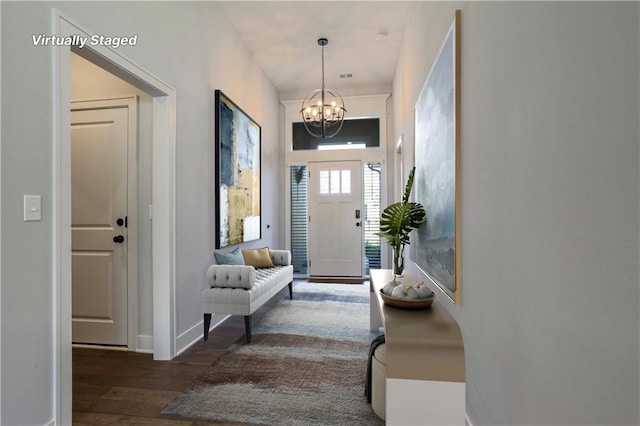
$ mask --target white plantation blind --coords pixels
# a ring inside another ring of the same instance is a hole
[[[290,166],[291,184],[291,237],[292,263],[294,267],[294,274],[303,275],[307,275],[307,263],[308,259],[307,252],[308,215],[307,206],[307,181],[308,174],[306,166]]]
[[[364,198],[365,214],[363,219],[364,231],[365,254],[366,260],[365,264],[366,268],[365,274],[368,275],[371,268],[377,269],[381,268],[381,238],[375,234],[380,231],[381,199],[380,201],[381,180],[381,163],[366,163],[363,165],[364,185]]]

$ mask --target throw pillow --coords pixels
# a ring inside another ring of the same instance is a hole
[[[218,251],[214,252],[214,254],[216,261],[219,265],[245,265],[244,258],[240,248],[237,248],[230,252],[224,252]]]
[[[270,256],[268,246],[260,249],[246,249],[242,250],[242,256],[243,254],[245,264],[253,266],[257,268],[266,267],[273,267],[275,266],[272,261]]]

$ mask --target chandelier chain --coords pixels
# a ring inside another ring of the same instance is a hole
[[[322,45],[322,58],[321,62],[322,74],[322,88],[324,91],[325,87],[325,74],[324,57],[324,53],[325,45]]]

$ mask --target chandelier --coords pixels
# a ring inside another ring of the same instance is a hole
[[[314,137],[322,139],[330,138],[336,135],[341,129],[346,111],[342,97],[337,93],[325,88],[324,77],[324,48],[328,43],[328,38],[319,38],[318,43],[322,48],[322,84],[321,89],[314,90],[303,99],[302,107],[300,111],[303,119],[306,130]]]

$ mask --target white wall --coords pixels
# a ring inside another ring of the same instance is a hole
[[[50,58],[46,55],[32,55],[28,58],[22,56],[20,43],[7,43],[27,35],[21,33],[19,23],[46,29],[51,22],[45,7],[32,3],[17,11],[13,4],[2,3],[2,76],[2,166],[1,170],[2,200],[2,304],[0,312],[2,319],[1,347],[2,353],[2,417],[0,424],[20,423],[20,415],[24,424],[46,424],[52,417],[53,402],[52,393],[52,376],[54,347],[53,320],[52,264],[51,183],[52,174],[51,113],[51,85],[45,73],[39,74],[50,66]],[[24,194],[43,195],[43,222],[22,222],[22,198]],[[32,83],[27,82],[26,76],[37,77]],[[28,403],[29,399],[40,404]]]
[[[639,235],[639,3],[594,3],[473,2],[467,3],[412,3],[394,83],[394,137],[402,133],[408,148],[414,144],[413,107],[436,53],[453,18],[453,9],[462,8],[462,305],[448,307],[461,326],[465,343],[468,417],[474,425],[638,424]],[[410,147],[406,169],[413,164],[413,151]]]
[[[250,246],[280,246],[283,240],[280,181],[282,172],[278,97],[276,91],[228,23],[215,3],[193,2],[176,3],[154,2],[2,2],[2,10],[2,219],[2,334],[2,416],[0,424],[46,424],[54,418],[55,299],[52,287],[53,233],[52,208],[52,133],[53,50],[49,47],[33,47],[32,34],[52,34],[52,8],[56,7],[79,25],[93,33],[108,35],[138,35],[138,46],[122,47],[118,51],[177,90],[176,212],[177,228],[176,266],[177,332],[179,344],[187,344],[201,332],[201,292],[205,285],[205,272],[213,257],[215,220],[214,187],[213,89],[221,89],[262,126],[263,148],[263,239]],[[41,194],[43,198],[43,222],[29,223],[22,222],[22,194]]]

